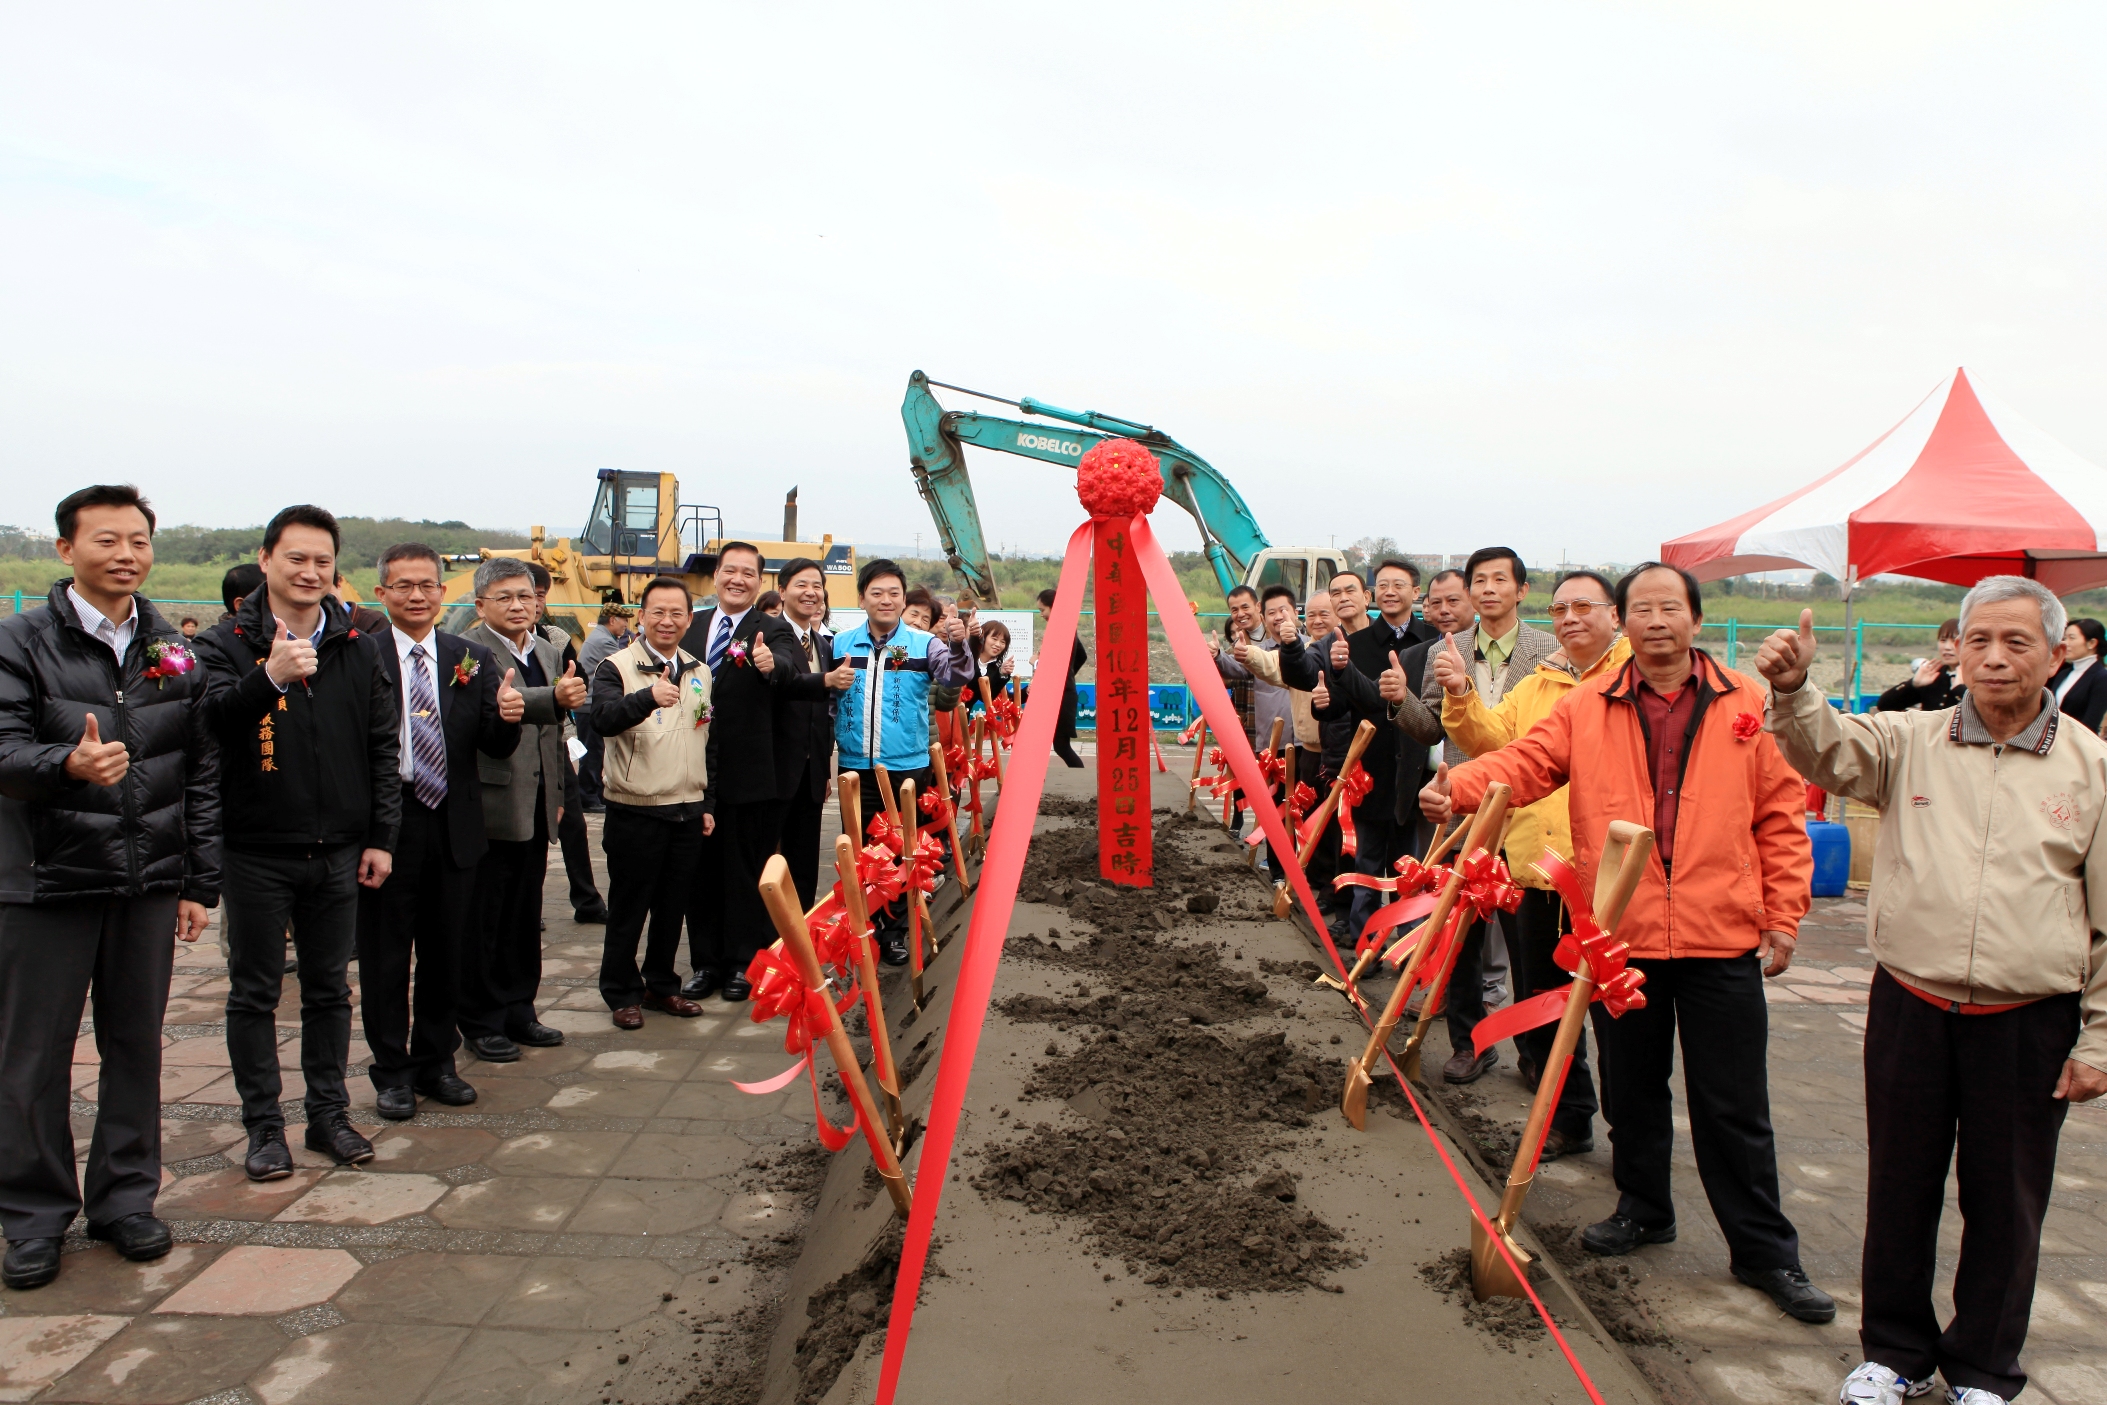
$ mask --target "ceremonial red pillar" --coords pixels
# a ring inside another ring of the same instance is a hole
[[[1129,537],[1132,518],[1094,518],[1094,602],[1097,661],[1095,686],[1101,876],[1117,884],[1152,887],[1153,849],[1148,765],[1153,728],[1149,704],[1147,595]]]

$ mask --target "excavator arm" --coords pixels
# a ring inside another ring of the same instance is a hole
[[[1089,411],[1072,411],[1027,398],[1017,401],[979,396],[1017,407],[1025,413],[1078,426],[1073,432],[1051,425],[943,409],[932,393],[933,382],[919,369],[911,375],[902,409],[916,485],[935,521],[948,563],[987,606],[1000,603],[963,451],[965,445],[1025,456],[1073,469],[1085,452],[1106,438],[1126,437],[1147,445],[1159,458],[1166,497],[1190,513],[1199,527],[1203,549],[1225,593],[1241,583],[1250,565],[1270,543],[1235,488],[1204,460],[1151,426]]]

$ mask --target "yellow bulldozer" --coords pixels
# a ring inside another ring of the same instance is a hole
[[[511,557],[537,562],[548,570],[552,581],[547,601],[549,619],[581,638],[607,605],[636,605],[643,587],[656,576],[684,577],[698,602],[713,596],[717,555],[727,538],[718,508],[681,503],[675,474],[599,469],[598,487],[586,525],[577,536],[550,542],[542,525],[532,526],[528,548],[489,549],[448,558],[448,565],[462,569],[447,582],[446,601],[465,608],[473,605],[473,565],[486,558]],[[753,542],[764,558],[764,586],[772,587],[775,569],[800,556],[820,561],[826,577],[830,605],[855,607],[856,552],[828,534],[816,543],[797,539],[797,488],[785,496],[783,540]]]

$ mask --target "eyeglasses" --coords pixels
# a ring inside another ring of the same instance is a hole
[[[477,599],[501,607],[507,607],[534,603],[537,597],[531,592],[526,593],[511,593],[479,597]]]
[[[390,584],[380,584],[375,587],[383,591],[434,596],[443,595],[444,585],[436,581],[425,582],[397,582]]]
[[[1555,619],[1563,619],[1570,615],[1579,619],[1588,619],[1596,610],[1608,610],[1612,608],[1610,602],[1585,599],[1553,603],[1549,608],[1548,614]]]

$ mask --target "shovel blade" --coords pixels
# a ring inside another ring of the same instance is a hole
[[[1424,1084],[1420,1054],[1420,1043],[1416,1040],[1409,1043],[1399,1062],[1400,1071],[1410,1081]]]
[[[1373,1083],[1360,1060],[1356,1059],[1350,1063],[1341,1105],[1342,1112],[1356,1130],[1365,1130],[1368,1094]]]
[[[1502,1235],[1496,1240],[1482,1221],[1474,1217],[1472,1221],[1472,1286],[1475,1298],[1480,1302],[1490,1297],[1526,1298],[1528,1293],[1497,1246],[1503,1240],[1515,1263],[1525,1271],[1533,1260],[1526,1250],[1509,1235]]]
[[[1292,909],[1288,886],[1284,883],[1276,883],[1274,898],[1274,914],[1276,918],[1284,920],[1288,918]]]

